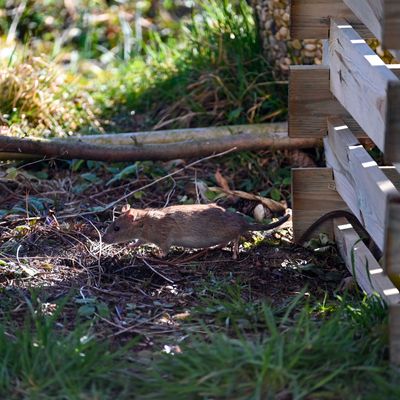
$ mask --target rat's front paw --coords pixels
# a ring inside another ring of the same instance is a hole
[[[128,243],[127,248],[130,249],[134,249],[138,247],[144,243],[140,240],[138,239],[133,242]]]
[[[168,253],[163,250],[159,249],[156,253],[156,255],[158,258],[162,258],[162,259],[166,257],[167,254]]]

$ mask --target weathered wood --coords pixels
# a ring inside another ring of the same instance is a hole
[[[386,48],[393,49],[400,49],[400,2],[397,0],[342,0],[362,22],[382,43]]]
[[[337,116],[341,117],[357,136],[365,136],[365,134],[359,126],[345,109],[334,97],[330,92],[329,73],[329,67],[324,65],[314,65],[312,66],[293,66],[290,68],[289,85],[289,116],[288,127],[289,137],[293,138],[308,137],[323,137],[327,134],[326,119],[331,116]]]
[[[325,39],[329,37],[330,19],[332,17],[346,18],[358,31],[364,38],[372,38],[373,34],[365,27],[349,8],[344,4],[342,0],[291,0],[291,27],[290,31],[292,39]]]
[[[400,240],[400,195],[389,197],[388,201],[386,214],[385,247],[383,255],[383,263],[385,272],[397,288],[400,288],[400,260],[399,256]],[[389,332],[390,354],[390,362],[396,365],[400,365],[400,304],[389,306]]]
[[[334,219],[335,236],[335,240],[341,255],[345,262],[348,269],[362,289],[369,295],[375,293],[379,293],[383,300],[388,304],[397,304],[400,300],[400,295],[399,291],[385,274],[382,268],[346,218]]]
[[[347,207],[335,189],[332,171],[330,168],[298,168],[292,170],[293,227],[294,241],[298,240],[312,223],[320,217],[330,211],[341,209],[347,209]],[[332,221],[328,221],[320,226],[315,232],[325,232],[333,239],[333,228]]]
[[[278,139],[287,134],[287,122],[278,122],[276,123],[253,124],[241,125],[215,126],[185,129],[176,129],[153,131],[149,131],[122,133],[111,133],[95,135],[89,135],[79,136],[79,140],[87,143],[98,144],[123,145],[133,145],[162,144],[196,140],[204,140],[219,139],[246,134],[249,135],[264,135],[269,137]]]
[[[385,221],[385,247],[383,255],[385,271],[390,278],[395,284],[396,286],[400,288],[400,259],[399,255],[400,243],[400,194],[395,194],[387,198]]]
[[[384,244],[386,209],[387,200],[389,196],[398,194],[397,190],[393,184],[380,169],[376,163],[343,122],[337,118],[330,118],[328,122],[328,136],[324,139],[325,153],[328,167],[333,168],[336,187],[338,192],[354,214],[364,226],[379,248],[383,250]]]
[[[400,191],[400,175],[396,168],[393,166],[380,166],[379,168],[385,175],[393,184],[398,191]]]
[[[400,161],[400,107],[400,80],[388,82],[387,93],[387,97],[386,124],[387,124],[385,134],[385,157],[386,161],[395,163]]]
[[[329,40],[327,39],[323,39],[322,42],[322,65],[329,66]]]
[[[277,149],[298,149],[304,146],[309,148],[319,145],[319,140],[314,138],[296,139],[289,138],[286,132],[277,132],[270,137],[268,133],[234,135],[227,137],[205,140],[195,140],[164,144],[130,145],[112,145],[87,143],[76,139],[55,139],[21,138],[10,137],[0,135],[0,152],[3,159],[9,151],[12,157],[17,152],[49,158],[55,157],[66,159],[86,159],[102,161],[126,161],[149,160],[168,160],[180,158],[187,158],[200,157],[231,150],[259,150],[264,148]]]
[[[389,308],[389,338],[390,358],[390,362],[395,365],[400,365],[400,304],[392,304]]]
[[[400,108],[400,87],[399,80],[394,74],[346,21],[342,19],[332,19],[331,24],[330,47],[330,85],[331,91],[340,102],[381,150],[382,150],[389,161],[400,161],[400,112],[391,112]]]

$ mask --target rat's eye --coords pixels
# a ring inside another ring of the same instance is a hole
[[[121,229],[120,228],[119,226],[114,226],[114,231],[117,232]]]

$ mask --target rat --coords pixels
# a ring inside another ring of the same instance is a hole
[[[104,243],[122,243],[138,239],[134,247],[148,243],[156,244],[160,250],[159,255],[165,257],[171,246],[179,246],[187,248],[207,248],[219,245],[226,245],[233,241],[233,259],[237,258],[240,236],[250,231],[266,231],[280,226],[290,218],[289,212],[277,221],[269,224],[251,223],[241,214],[229,211],[216,204],[181,205],[171,206],[161,209],[137,209],[124,206],[121,215],[107,228],[103,238]]]

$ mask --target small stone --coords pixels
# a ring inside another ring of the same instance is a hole
[[[289,32],[288,28],[283,26],[279,29],[280,36],[281,35],[283,37],[287,37]]]
[[[301,44],[300,40],[296,39],[292,41],[291,44],[294,49],[299,50],[302,48],[302,44]]]
[[[315,51],[317,47],[316,46],[315,44],[306,44],[304,47],[305,50],[308,51]]]
[[[254,208],[253,213],[254,218],[257,222],[261,222],[264,219],[266,214],[264,206],[261,204],[259,204]]]

